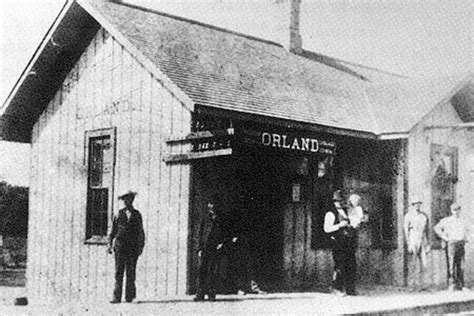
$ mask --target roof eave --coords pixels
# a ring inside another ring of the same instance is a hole
[[[74,0],[66,2],[44,37],[13,88],[0,110],[0,139],[17,142],[31,142],[31,131],[39,117],[58,90],[69,72],[82,54],[86,46],[97,32],[99,25]]]
[[[50,27],[32,56],[27,65],[21,74],[19,78],[10,92],[0,109],[0,116],[4,114],[6,109],[8,108],[12,100],[18,91],[18,90],[23,84],[26,78],[30,75],[33,68],[39,57],[40,57],[46,46],[52,38],[54,33],[58,26],[62,21],[64,17],[71,7],[74,1],[66,1]]]

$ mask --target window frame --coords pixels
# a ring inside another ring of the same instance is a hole
[[[107,234],[109,230],[112,221],[114,201],[115,173],[116,159],[116,134],[117,136],[116,127],[110,127],[108,128],[104,128],[85,131],[84,146],[84,159],[83,163],[86,173],[86,205],[85,210],[86,214],[84,222],[85,231],[84,240],[84,244],[95,244],[104,245],[108,243],[108,238]],[[107,219],[106,236],[89,234],[88,228],[89,226],[88,214],[89,204],[90,176],[91,178],[90,169],[90,148],[91,140],[100,137],[110,137],[110,143],[112,147],[112,160],[110,185],[108,187],[108,191]]]

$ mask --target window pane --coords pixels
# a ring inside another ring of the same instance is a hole
[[[88,210],[88,237],[97,236],[107,236],[107,225],[108,203],[108,189],[90,189],[89,193]]]
[[[88,177],[86,223],[86,238],[94,240],[98,237],[105,237],[107,234],[108,223],[111,206],[109,201],[112,190],[113,182],[113,169],[115,157],[114,140],[113,134],[115,134],[114,129],[91,131],[86,132],[88,151],[87,161],[88,163]]]
[[[103,158],[103,151],[102,138],[94,138],[90,140],[90,146],[89,169],[90,174],[89,183],[89,187],[102,187],[102,180]]]

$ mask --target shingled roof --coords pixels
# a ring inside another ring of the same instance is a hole
[[[134,50],[147,61],[150,68],[154,67],[168,79],[187,98],[194,104],[227,110],[273,117],[373,135],[384,133],[405,133],[434,106],[445,90],[426,82],[422,85],[413,85],[409,82],[397,82],[393,84],[378,84],[368,77],[377,78],[377,72],[370,70],[361,75],[357,67],[352,69],[350,64],[339,63],[335,60],[329,63],[317,58],[292,54],[280,45],[275,43],[135,6],[104,1],[93,1],[79,0],[72,6],[83,13],[64,14],[65,23],[60,21],[56,28],[67,22],[70,30],[76,18],[78,26],[85,21],[84,13],[94,19],[109,32],[120,37],[129,44],[128,48]],[[17,88],[6,103],[5,107],[20,107],[22,103],[15,100],[25,99],[25,92]],[[43,51],[39,50],[40,57],[48,53],[47,46]],[[36,58],[34,62],[41,62],[42,58]],[[8,114],[14,116],[15,111],[11,110]]]
[[[374,132],[376,127],[361,91],[362,80],[344,72],[290,53],[280,45],[192,22],[171,17],[148,10],[106,2],[96,4],[96,9],[148,58],[188,95],[197,104],[230,110],[275,117],[353,130]]]

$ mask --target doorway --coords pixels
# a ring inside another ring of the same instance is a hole
[[[189,292],[195,294],[198,259],[197,254],[199,225],[205,213],[205,206],[210,199],[217,199],[224,216],[229,219],[230,224],[228,230],[229,236],[238,235],[248,254],[240,258],[223,252],[220,269],[221,282],[219,292],[224,293],[232,293],[236,291],[238,286],[235,281],[235,265],[247,265],[246,277],[255,279],[261,288],[271,292],[281,290],[281,283],[283,279],[283,224],[284,206],[289,194],[287,163],[286,158],[259,151],[232,156],[207,159],[193,162],[190,222],[189,257]]]

